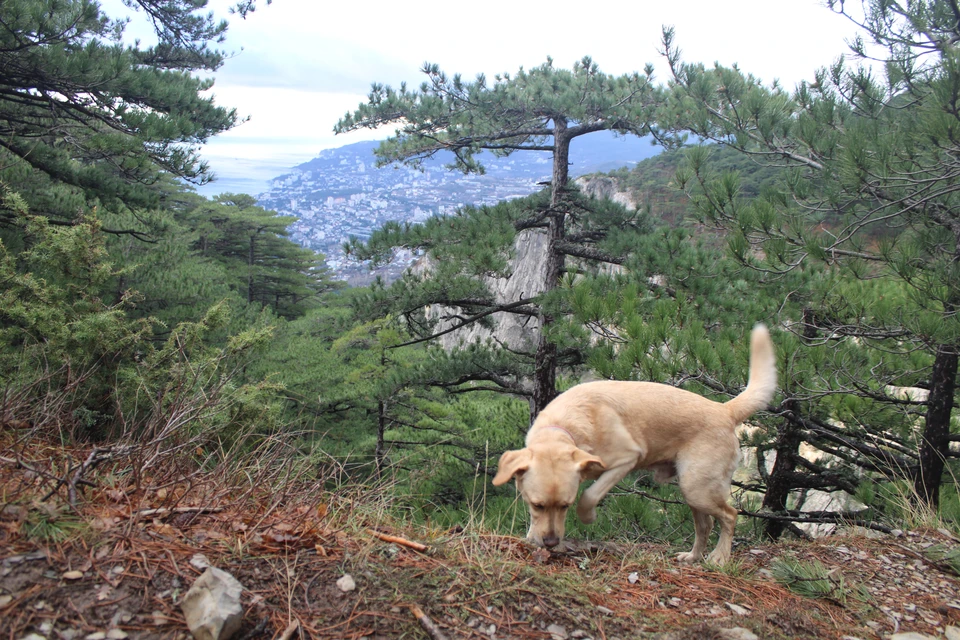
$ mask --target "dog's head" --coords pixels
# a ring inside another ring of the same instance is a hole
[[[565,529],[565,519],[568,509],[576,500],[579,485],[584,479],[597,477],[598,473],[604,469],[601,459],[572,445],[549,443],[542,443],[520,450],[507,451],[501,457],[493,484],[499,486],[516,477],[518,490],[530,509],[531,523],[527,539],[540,546],[553,547],[561,542]]]

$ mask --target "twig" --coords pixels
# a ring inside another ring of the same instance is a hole
[[[409,605],[411,611],[418,621],[421,626],[433,640],[447,640],[446,637],[435,624],[423,611],[419,606],[414,604]]]
[[[255,627],[248,632],[236,639],[239,640],[250,640],[255,637],[261,635],[265,631],[267,626],[269,622],[269,618],[263,617]]]
[[[295,618],[288,626],[281,635],[278,640],[289,640],[299,629],[299,621]]]
[[[158,515],[165,515],[171,513],[181,514],[182,513],[217,513],[223,511],[223,507],[174,507],[172,508],[158,508],[144,509],[131,513],[130,517],[138,516],[148,517]]]
[[[375,537],[386,542],[398,544],[415,550],[421,552],[427,551],[428,547],[427,545],[417,542],[408,540],[403,538],[382,533],[368,528],[368,532]]]
[[[82,476],[89,470],[104,462],[112,460],[124,455],[128,455],[136,448],[130,444],[125,446],[121,446],[102,448],[95,448],[73,475],[68,485],[68,498],[70,506],[76,506],[77,498],[77,490],[76,488],[78,484],[89,484],[89,481],[84,480]]]

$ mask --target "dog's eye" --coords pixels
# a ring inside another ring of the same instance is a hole
[[[531,504],[532,508],[535,510],[542,510],[545,508],[544,505],[540,504]]]

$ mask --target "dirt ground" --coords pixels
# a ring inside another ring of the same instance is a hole
[[[960,627],[960,582],[952,566],[938,558],[959,544],[948,531],[923,530],[891,535],[849,531],[817,540],[763,544],[737,539],[734,561],[722,570],[676,565],[669,546],[575,543],[559,554],[534,549],[517,539],[471,530],[439,530],[404,526],[352,496],[335,495],[308,488],[274,501],[248,493],[242,501],[223,489],[205,493],[174,487],[146,492],[95,481],[72,509],[61,490],[44,502],[44,479],[14,464],[0,466],[0,638],[67,640],[107,638],[189,639],[179,600],[203,570],[197,556],[236,577],[243,586],[244,623],[236,638],[280,638],[287,629],[304,638],[517,638],[672,639],[737,637],[782,638],[885,638],[908,630],[942,638],[950,626]],[[815,598],[798,595],[776,580],[773,570],[782,559],[821,564],[828,572],[828,589]],[[414,614],[420,609],[435,628],[431,637]],[[349,573],[354,589],[342,590],[336,582]],[[407,542],[423,543],[427,548],[418,551]],[[381,534],[395,535],[399,541],[384,541]]]

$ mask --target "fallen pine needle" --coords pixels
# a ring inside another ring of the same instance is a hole
[[[375,537],[383,541],[400,545],[422,552],[426,551],[428,549],[427,545],[417,542],[408,540],[403,538],[382,533],[369,528],[368,532]]]
[[[409,605],[411,611],[418,621],[421,626],[433,640],[447,640],[446,637],[435,624],[423,611],[419,606],[414,604]]]

